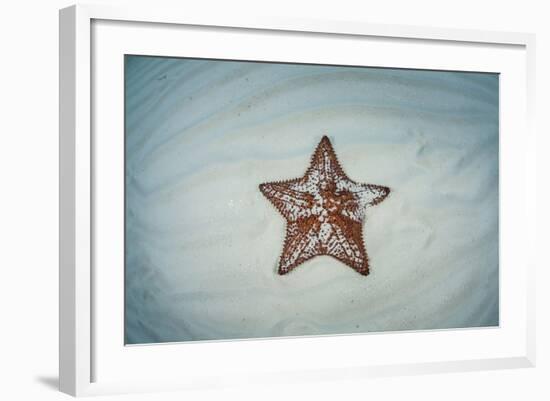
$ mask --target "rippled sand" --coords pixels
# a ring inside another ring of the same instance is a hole
[[[126,64],[126,342],[139,343],[450,328],[498,325],[498,76],[490,74],[457,73],[175,59],[131,56]],[[285,234],[285,221],[258,190],[258,183],[301,177],[307,168],[310,156],[324,133],[329,136],[345,172],[354,181],[390,186],[392,193],[385,201],[368,211],[363,231],[372,274],[365,277],[327,255],[311,259],[284,277],[275,273]]]

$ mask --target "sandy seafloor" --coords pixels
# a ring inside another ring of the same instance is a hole
[[[499,323],[498,194],[498,75],[489,74],[176,59],[131,56],[126,61],[126,342],[131,344],[163,342],[493,326]],[[345,172],[354,181],[389,186],[393,192],[385,201],[368,211],[364,229],[366,248],[370,258],[371,274],[365,277],[334,259],[323,255],[310,260],[283,277],[275,273],[285,234],[285,220],[258,190],[258,183],[301,177],[309,165],[310,157],[324,133],[330,138]]]

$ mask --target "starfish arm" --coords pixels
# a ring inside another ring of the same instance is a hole
[[[327,254],[339,260],[345,264],[351,267],[359,273],[365,275],[369,275],[369,263],[368,256],[365,249],[362,233],[362,225],[352,220],[335,219],[331,222],[332,228],[332,232],[330,237],[327,241]]]
[[[290,181],[268,183],[260,184],[259,188],[262,193],[277,209],[288,221],[295,221],[301,218],[307,218],[311,213],[311,206],[312,196],[308,193],[300,190],[299,185],[299,180],[288,180]]]
[[[339,182],[339,191],[348,191],[353,197],[343,205],[342,211],[342,215],[357,222],[361,222],[364,217],[366,209],[371,206],[374,206],[381,202],[389,195],[390,191],[388,187],[370,184],[366,184],[356,183],[350,180]]]
[[[324,136],[312,156],[310,166],[305,174],[309,185],[319,185],[324,182],[330,185],[335,183],[336,181],[347,178],[339,163],[335,152],[330,141],[327,136]]]
[[[305,220],[298,222],[288,222],[286,236],[283,249],[279,263],[278,273],[282,275],[286,274],[297,266],[315,256],[320,254],[319,247],[319,241],[317,233],[319,225],[312,221]]]

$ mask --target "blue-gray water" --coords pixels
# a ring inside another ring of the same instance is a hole
[[[126,342],[131,344],[159,342],[450,328],[498,325],[498,75],[487,74],[218,61],[126,56]],[[392,193],[383,203],[369,210],[363,231],[372,271],[366,278],[331,257],[315,257],[284,277],[275,273],[285,234],[285,221],[257,189],[259,183],[302,177],[314,148],[324,134],[329,136],[345,172],[354,181],[390,186]]]

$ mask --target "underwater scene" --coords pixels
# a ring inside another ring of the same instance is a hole
[[[499,74],[181,58],[125,55],[125,342],[130,344],[323,335],[499,326]]]

